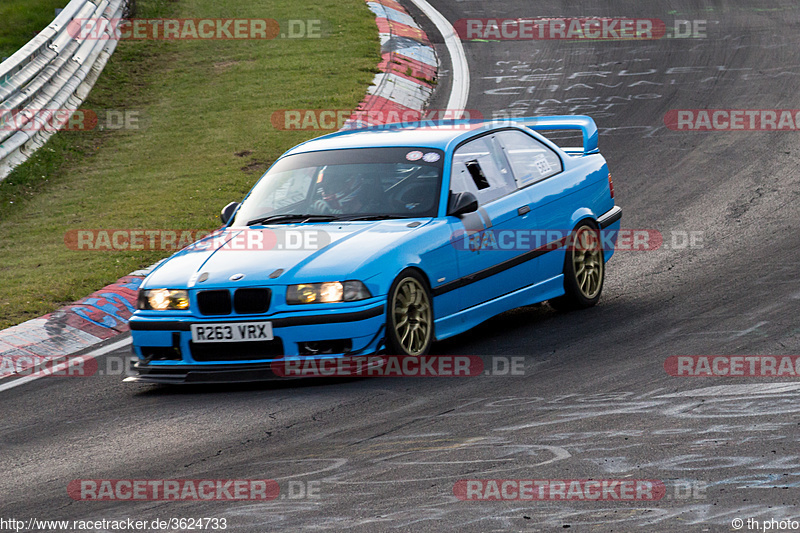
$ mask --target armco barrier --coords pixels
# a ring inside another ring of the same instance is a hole
[[[82,26],[100,18],[117,19],[122,17],[129,0],[71,0],[50,25],[33,39],[0,65],[0,126],[0,163],[0,180],[4,179],[14,167],[22,163],[54,134],[60,123],[54,120],[54,127],[43,123],[42,110],[56,110],[67,112],[75,111],[87,96],[116,47],[118,40],[112,39],[108,31],[99,40],[89,32],[76,32],[78,21],[70,28],[70,22],[77,19]]]

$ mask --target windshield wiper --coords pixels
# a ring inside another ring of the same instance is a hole
[[[340,217],[336,215],[322,215],[300,214],[284,214],[280,215],[276,215],[261,217],[251,220],[246,224],[249,226],[260,224],[262,225],[271,223],[275,224],[279,223],[306,222],[328,222],[338,220]]]
[[[409,218],[404,216],[398,215],[364,215],[362,216],[343,217],[341,220],[346,221],[368,221],[379,220],[396,219],[400,219]]]

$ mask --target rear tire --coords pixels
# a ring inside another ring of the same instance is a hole
[[[596,305],[600,298],[604,281],[604,256],[597,228],[591,221],[583,221],[577,225],[570,236],[566,253],[563,273],[565,294],[560,297],[550,300],[551,306],[560,311],[567,311],[587,308]]]
[[[432,343],[433,335],[433,317],[432,302],[427,283],[423,276],[415,270],[409,269],[402,272],[393,283],[387,297],[386,342],[388,353],[392,355],[402,355],[421,356],[427,354]]]

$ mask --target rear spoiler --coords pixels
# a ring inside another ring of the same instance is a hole
[[[521,123],[522,125],[535,131],[548,130],[581,130],[583,138],[583,148],[582,152],[578,150],[564,150],[570,153],[576,153],[580,155],[586,155],[599,153],[598,144],[598,132],[597,127],[594,121],[591,117],[583,115],[565,115],[561,116],[549,116],[518,118],[511,118],[510,121]]]

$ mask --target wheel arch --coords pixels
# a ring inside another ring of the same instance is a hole
[[[575,210],[570,218],[570,227],[565,229],[571,230],[575,229],[583,222],[588,220],[597,229],[599,229],[599,225],[597,221],[597,216],[591,209],[584,207]]]

